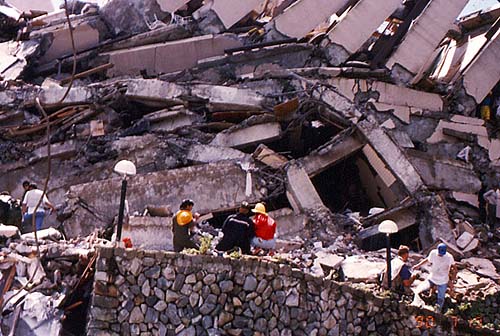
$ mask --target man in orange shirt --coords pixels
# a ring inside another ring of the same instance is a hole
[[[252,240],[252,245],[259,248],[267,249],[271,250],[275,249],[276,241],[274,237],[276,230],[276,221],[266,214],[266,209],[264,203],[257,203],[252,211],[256,214],[253,219],[254,224],[255,236]]]

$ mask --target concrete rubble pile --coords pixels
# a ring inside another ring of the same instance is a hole
[[[47,194],[58,209],[57,218],[47,218],[45,225],[62,228],[68,238],[83,239],[96,233],[109,240],[116,224],[121,178],[112,173],[114,164],[123,158],[135,162],[138,175],[128,178],[127,200],[130,214],[122,235],[131,238],[134,246],[149,249],[171,249],[171,216],[183,198],[194,198],[196,212],[211,215],[205,224],[212,232],[242,201],[266,203],[278,225],[278,259],[299,265],[303,270],[324,277],[335,275],[347,281],[372,282],[383,263],[385,241],[376,226],[386,218],[396,222],[400,231],[392,236],[393,248],[403,244],[424,255],[440,242],[446,242],[461,267],[459,279],[463,296],[481,300],[480,291],[498,292],[500,232],[487,225],[500,217],[500,203],[490,207],[483,194],[499,188],[500,142],[495,111],[500,94],[498,58],[500,6],[461,16],[466,0],[389,1],[305,0],[204,0],[110,0],[93,3],[70,1],[59,10],[49,1],[0,1],[0,187],[15,198],[21,198],[23,179],[42,183],[50,172]],[[0,211],[0,222],[12,225],[7,215]],[[8,254],[18,255],[10,245]]]

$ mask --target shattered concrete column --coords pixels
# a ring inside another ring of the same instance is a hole
[[[456,240],[453,231],[453,225],[448,215],[446,205],[441,196],[437,195],[423,196],[419,200],[421,212],[419,230],[419,235],[422,246],[423,249],[427,249],[433,244],[442,240],[444,241],[456,250]]]
[[[345,2],[344,0],[299,0],[265,26],[266,34],[266,39],[270,41],[275,40],[280,40],[286,38],[302,38],[322,23],[326,21],[332,15],[341,9]]]
[[[372,0],[361,0],[348,12],[346,17],[333,28],[327,36],[331,44],[327,49],[327,57],[332,65],[339,65],[346,61],[350,55],[356,52],[370,37],[377,29],[401,4],[401,0],[386,0],[382,1]]]
[[[210,1],[206,1],[206,4],[194,13],[193,16],[198,22],[199,26],[203,32],[214,34],[220,33],[230,28],[253,10],[257,8],[264,0],[212,0]]]
[[[498,30],[470,66],[465,71],[463,74],[463,85],[467,93],[472,96],[477,103],[481,103],[484,99],[500,79],[500,68],[498,65],[498,55],[500,55],[500,30]]]
[[[391,57],[387,63],[387,67],[395,71],[406,70],[412,74],[405,74],[409,77],[404,80],[409,81],[415,75],[420,72],[440,42],[449,30],[455,28],[454,22],[464,7],[470,1],[466,0],[456,0],[452,1],[442,0],[432,0],[419,17],[413,23],[406,36]]]
[[[402,151],[391,139],[372,117],[369,117],[365,120],[361,121],[358,125],[358,129],[364,136],[373,148],[385,162],[388,167],[404,186],[407,191],[410,195],[413,194],[422,188],[424,184],[418,173]]]

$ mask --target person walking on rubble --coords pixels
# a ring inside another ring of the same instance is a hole
[[[182,201],[178,212],[173,216],[172,223],[173,239],[174,251],[179,252],[186,248],[190,248],[199,249],[198,245],[191,239],[192,232],[196,224],[196,219],[200,216],[196,212],[193,216],[192,211],[194,206],[194,202],[190,199],[186,199]]]
[[[46,195],[42,190],[38,189],[35,184],[30,184],[30,190],[27,191],[23,199],[22,204],[22,212],[23,220],[25,225],[31,225],[32,220],[35,215],[35,222],[37,231],[41,229],[43,224],[44,219],[46,215],[45,209],[48,208],[50,209],[49,215],[56,210],[54,206],[49,201]],[[39,204],[38,208],[35,214],[35,207]]]
[[[274,250],[276,245],[276,241],[274,237],[276,230],[276,222],[266,213],[266,209],[264,203],[257,203],[252,211],[252,212],[256,214],[253,219],[255,233],[255,237],[251,241],[252,245],[259,249]]]
[[[437,248],[433,250],[429,253],[428,257],[422,260],[412,268],[415,270],[427,263],[431,264],[430,274],[429,277],[415,292],[416,297],[422,292],[432,287],[432,288],[437,287],[437,299],[436,310],[440,313],[443,307],[446,291],[449,286],[451,291],[453,288],[453,283],[456,273],[456,268],[453,256],[447,252],[447,247],[445,243],[440,243]],[[452,279],[450,279],[450,269],[452,272]]]
[[[230,216],[225,220],[222,227],[223,237],[216,247],[217,250],[222,251],[228,251],[236,247],[240,247],[244,254],[250,254],[250,242],[254,234],[254,223],[249,217],[251,207],[248,202],[242,202],[237,213]]]

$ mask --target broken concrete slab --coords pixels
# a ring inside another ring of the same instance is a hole
[[[473,194],[460,192],[452,191],[452,196],[456,201],[460,202],[464,202],[476,208],[479,208],[479,199],[477,194]]]
[[[278,223],[277,232],[277,236],[283,239],[292,238],[301,233],[305,228],[307,224],[309,219],[304,214],[300,214],[295,212],[291,209],[287,208],[283,208],[275,211],[270,211],[269,214]]]
[[[64,25],[51,30],[49,33],[51,42],[45,53],[41,57],[39,61],[42,64],[47,63],[63,56],[67,56],[72,54],[72,47],[71,38],[68,25]],[[99,44],[101,33],[99,29],[102,24],[97,20],[90,22],[84,22],[72,23],[73,27],[73,36],[75,43],[75,48],[77,53],[87,49],[95,47]]]
[[[464,249],[471,243],[475,236],[466,231],[459,236],[456,242],[457,246],[462,249]]]
[[[365,120],[364,120],[358,124],[358,129],[372,147],[384,161],[391,171],[401,182],[407,190],[409,194],[413,194],[424,186],[424,183],[416,170],[401,150],[390,138],[372,117],[369,117]]]
[[[176,130],[182,127],[189,126],[202,121],[202,117],[199,115],[183,108],[177,108],[179,109],[167,110],[162,110],[145,115],[143,119],[148,121],[151,125],[151,130],[157,130],[167,132],[171,132]]]
[[[376,171],[377,175],[381,178],[385,185],[390,188],[396,181],[396,179],[389,169],[388,169],[386,165],[380,158],[374,150],[370,145],[365,145],[362,150],[365,156],[369,162],[372,168]]]
[[[290,165],[287,170],[287,189],[288,193],[287,195],[291,201],[292,206],[297,206],[293,208],[297,212],[302,212],[306,210],[314,210],[324,206],[322,201],[307,173],[304,168],[294,165]]]
[[[383,215],[376,219],[378,223],[386,219],[390,219],[396,223],[398,227],[398,231],[401,231],[414,225],[418,224],[417,215],[416,211],[413,209],[403,209],[403,210],[395,212],[390,213],[390,215]],[[378,225],[374,225],[370,227],[363,229],[358,233],[357,238],[360,242],[362,247],[370,248],[370,250],[379,248],[383,247],[384,241],[383,233],[382,235],[378,230]]]
[[[419,237],[423,249],[428,249],[435,245],[441,241],[446,243],[460,254],[462,253],[456,246],[456,240],[453,231],[454,226],[449,217],[446,204],[443,198],[438,193],[430,196],[424,196],[419,198],[420,205],[425,211],[420,219],[419,228]]]
[[[327,48],[327,57],[332,65],[339,65],[346,61],[349,56],[357,51],[370,37],[385,20],[401,5],[401,1],[397,0],[387,0],[382,2],[378,2],[367,0],[360,0],[347,14],[328,34],[328,38],[333,46]]]
[[[451,142],[452,143],[456,142],[454,137],[444,134],[443,130],[444,128],[455,131],[477,136],[478,138],[482,137],[488,139],[488,134],[487,130],[485,126],[474,125],[461,123],[449,122],[444,120],[440,120],[433,134],[427,140],[428,143],[437,143],[441,141]]]
[[[498,139],[491,139],[488,155],[492,165],[496,166],[500,166],[500,140]]]
[[[199,25],[202,31],[210,33],[219,33],[230,28],[253,10],[257,8],[264,0],[245,0],[241,1],[229,0],[210,0],[193,14],[194,18],[199,21]],[[219,21],[222,25],[218,25],[215,21]]]
[[[127,196],[130,212],[141,211],[148,205],[163,204],[178,205],[183,199],[190,198],[194,200],[196,211],[203,214],[214,211],[222,211],[236,208],[242,201],[257,202],[265,197],[260,191],[260,187],[255,178],[250,197],[245,196],[246,174],[238,164],[222,163],[201,165],[134,176],[128,181]],[[102,228],[111,223],[118,210],[121,179],[117,178],[103,180],[71,186],[68,195],[69,212],[73,214],[65,223],[65,228],[68,236],[73,237],[90,233],[96,228]]]
[[[429,155],[425,153],[417,151],[409,150],[407,153],[410,161],[429,188],[434,189],[455,191],[472,194],[477,193],[481,188],[481,182],[474,171],[472,166],[457,160],[451,160]]]
[[[106,74],[111,77],[125,75],[138,75],[144,72],[150,75],[154,75],[179,71],[195,67],[200,60],[211,57],[224,55],[224,50],[242,46],[242,42],[234,35],[228,34],[222,35],[206,35],[193,37],[179,40],[136,47],[127,49],[110,51],[101,54],[105,63],[111,63],[115,65]]]
[[[33,40],[15,42],[9,41],[0,44],[0,80],[6,81],[15,80],[22,76],[24,71],[27,67],[29,62],[33,59],[37,57],[40,52],[40,40],[32,39]]]
[[[298,160],[310,177],[314,177],[330,167],[358,152],[363,146],[363,142],[354,136],[343,136],[340,134],[322,146],[305,157]]]
[[[221,161],[230,160],[248,161],[250,159],[250,155],[235,149],[231,148],[199,144],[192,144],[189,148],[187,159],[195,163],[213,163]]]
[[[500,30],[498,30],[492,38],[472,63],[463,73],[463,84],[467,93],[472,96],[477,103],[482,102],[487,95],[494,87],[500,79],[500,71],[496,65],[497,57],[500,52]]]
[[[240,111],[238,110],[260,111],[266,101],[265,97],[257,92],[256,90],[222,86],[212,85],[205,85],[201,84],[191,86],[191,95],[195,97],[208,100],[208,108],[212,111]]]
[[[316,257],[316,261],[322,266],[326,267],[330,269],[337,269],[345,259],[344,257],[323,251],[319,251],[315,253]]]
[[[346,281],[359,282],[364,282],[375,281],[380,273],[385,269],[385,262],[378,260],[370,260],[362,256],[348,256],[341,264],[342,272]]]
[[[162,11],[170,13],[173,13],[189,2],[191,0],[156,0],[158,3]]]
[[[254,125],[243,128],[238,125],[222,132],[218,133],[211,143],[212,146],[234,147],[238,148],[262,143],[275,141],[281,137],[282,133],[280,123],[272,122],[268,123]]]
[[[55,4],[55,3],[49,0],[35,0],[26,2],[25,0],[8,0],[8,3],[21,11],[26,12],[30,12],[31,10],[38,11],[52,12],[58,9]]]
[[[267,40],[280,40],[286,37],[301,39],[322,23],[327,21],[329,17],[341,9],[345,2],[342,0],[299,0],[289,7],[281,14],[276,17],[265,26]]]
[[[129,80],[127,83],[127,89],[125,96],[130,99],[141,102],[148,102],[153,103],[157,102],[172,106],[175,105],[180,105],[184,102],[179,98],[182,96],[188,95],[189,91],[183,86],[174,83],[153,79],[139,79],[137,80]]]
[[[469,264],[475,268],[475,272],[483,276],[489,277],[495,280],[500,280],[500,276],[496,271],[496,269],[494,265],[491,260],[486,259],[482,258],[472,257],[471,258],[467,258],[462,260],[462,262]]]
[[[398,64],[410,72],[415,75],[421,70],[448,31],[455,28],[454,22],[469,0],[458,0],[451,3],[445,0],[432,0],[412,24],[404,39],[400,44],[387,63],[388,68],[394,68],[394,64]],[[446,7],[445,11],[441,10]]]
[[[173,250],[173,245],[172,240],[173,236],[172,229],[172,217],[159,217],[137,216],[132,216],[128,218],[128,223],[123,226],[122,237],[130,238],[134,248],[138,248],[152,250],[166,250],[168,251]]]
[[[379,93],[378,102],[388,105],[402,106],[406,106],[418,109],[423,109],[431,111],[443,111],[443,100],[438,94],[420,91],[406,88],[383,82],[377,81],[370,86],[371,90]]]
[[[253,158],[275,169],[278,169],[284,166],[288,161],[288,159],[282,155],[275,152],[265,145],[261,143],[257,148],[252,155]]]
[[[71,157],[75,154],[77,149],[76,143],[72,140],[66,142],[60,143],[56,143],[52,144],[50,149],[52,158],[58,158],[62,159]],[[46,159],[48,156],[48,149],[46,145],[43,146],[33,151],[33,155],[30,159],[30,163],[34,163],[36,161]]]

